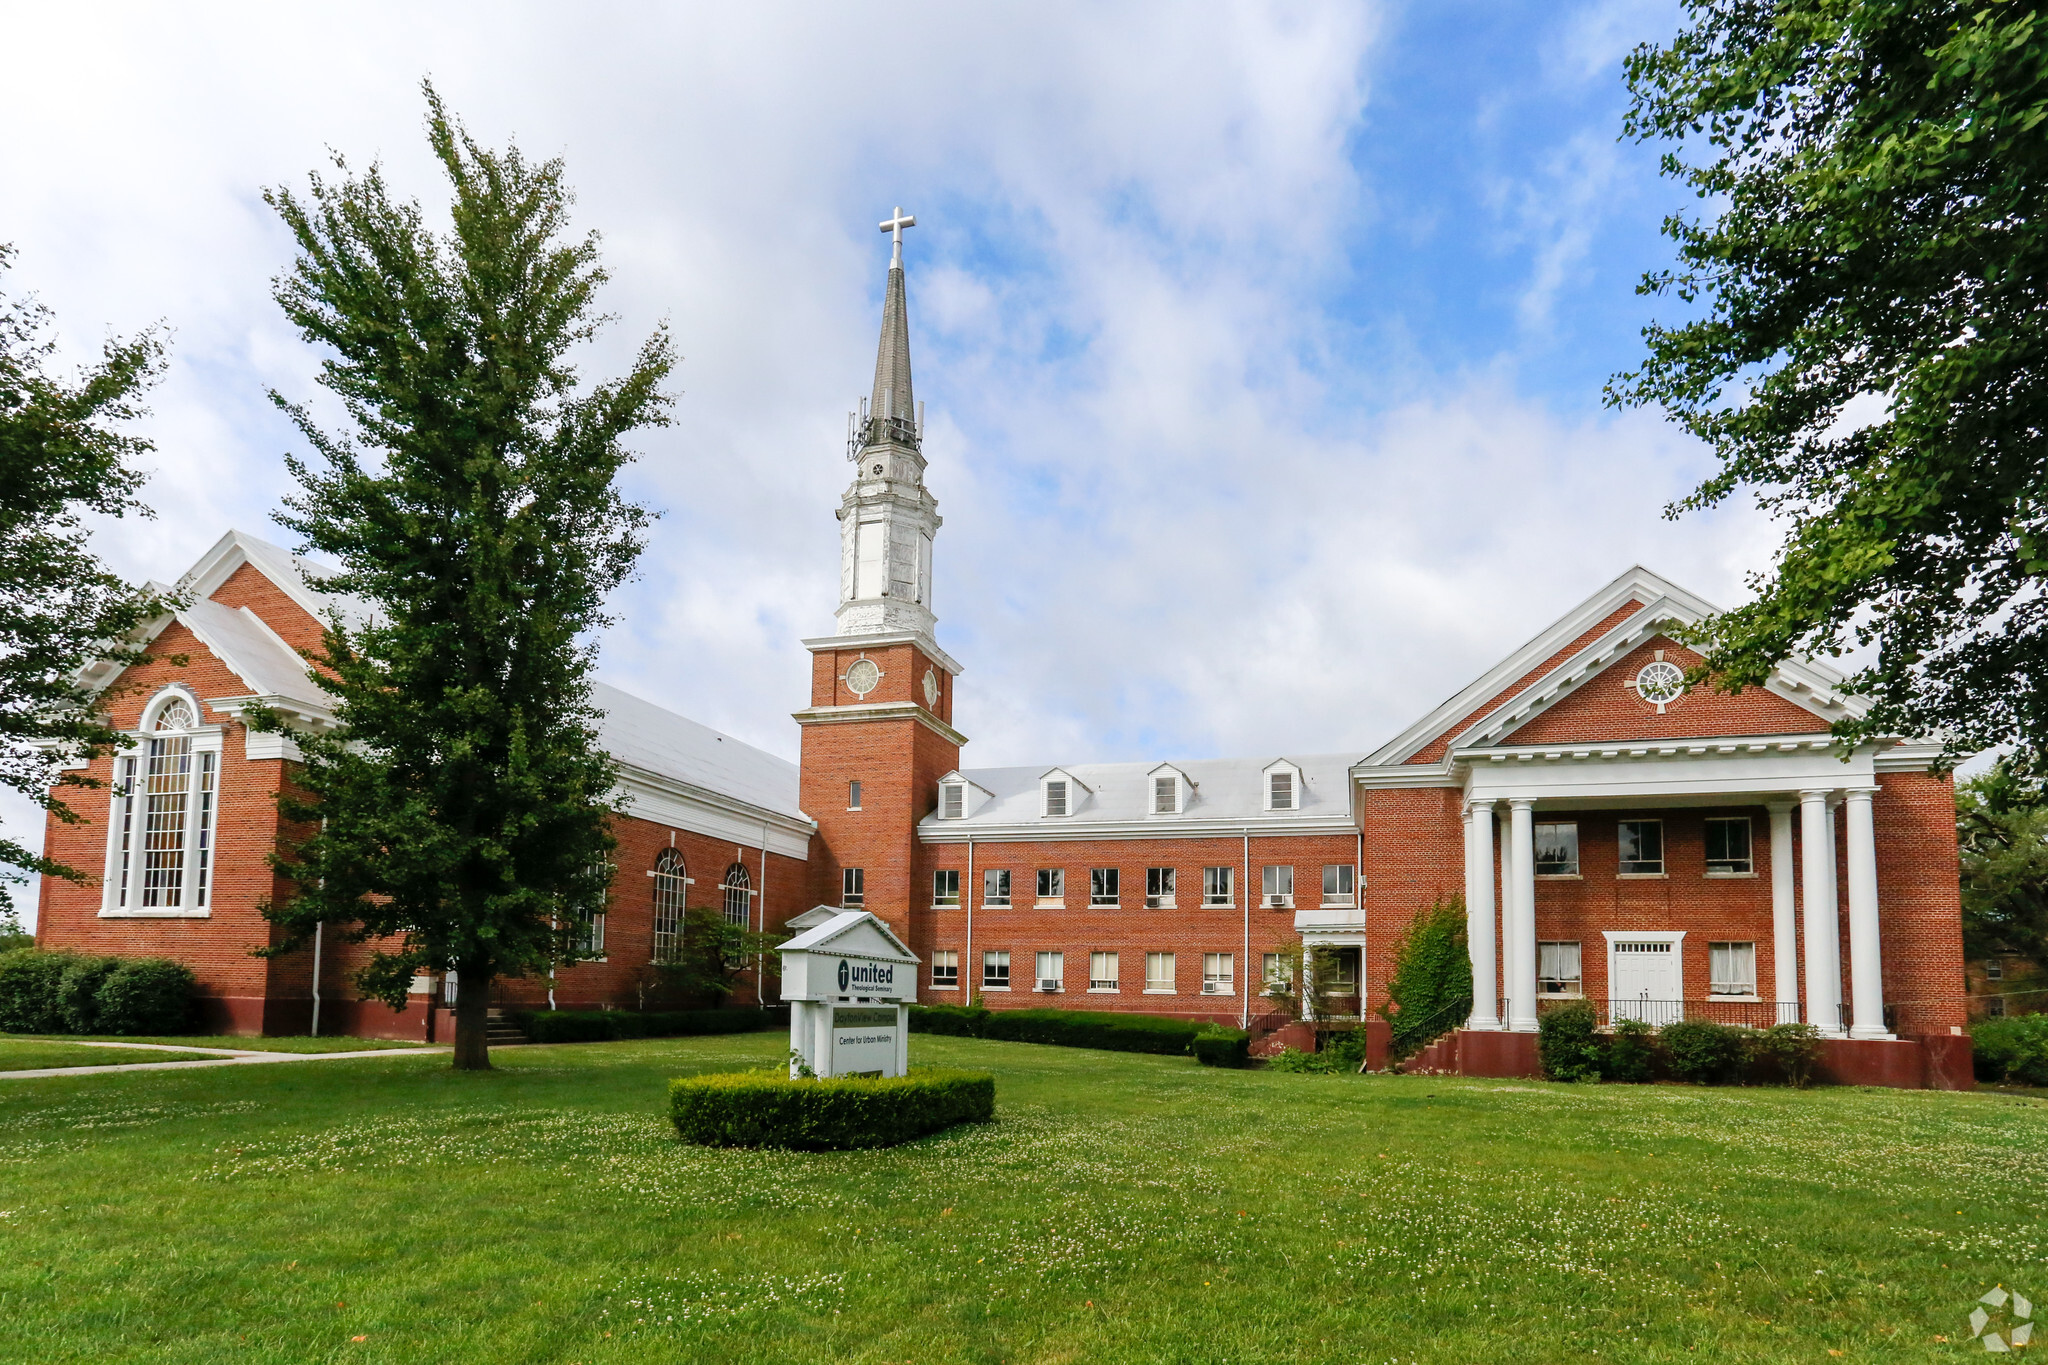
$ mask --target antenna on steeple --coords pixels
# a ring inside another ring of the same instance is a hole
[[[916,432],[920,445],[923,438],[925,426],[925,403],[920,399],[916,406]]]

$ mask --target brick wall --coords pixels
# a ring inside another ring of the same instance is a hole
[[[1504,744],[1583,743],[1731,735],[1814,733],[1825,730],[1828,722],[1802,707],[1758,687],[1734,695],[1694,686],[1661,713],[1636,692],[1632,683],[1642,667],[1662,651],[1665,659],[1687,669],[1700,662],[1700,655],[1665,637],[1653,637],[1503,740]]]

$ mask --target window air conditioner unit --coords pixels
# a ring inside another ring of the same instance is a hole
[[[1056,978],[1041,978],[1038,983],[1038,990],[1042,993],[1058,993],[1061,989],[1061,982]]]
[[[1267,907],[1277,909],[1286,907],[1288,898],[1284,895],[1274,894],[1266,898]]]
[[[1164,897],[1156,895],[1148,895],[1145,899],[1145,904],[1146,908],[1162,908],[1164,904]]]
[[[1226,995],[1231,993],[1230,983],[1218,981],[1204,981],[1201,993],[1205,995]]]

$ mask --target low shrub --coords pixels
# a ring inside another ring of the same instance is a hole
[[[1739,1078],[1750,1050],[1748,1041],[1756,1036],[1754,1030],[1697,1019],[1685,1019],[1666,1025],[1661,1032],[1661,1041],[1671,1072],[1678,1079],[1705,1084],[1722,1083]]]
[[[533,1011],[514,1013],[515,1022],[533,1043],[560,1043],[677,1036],[694,1036],[762,1031],[787,1026],[787,1012],[743,1008],[723,1010],[668,1011]]]
[[[1541,1065],[1547,1078],[1559,1081],[1597,1080],[1601,1074],[1601,1047],[1597,1037],[1598,1015],[1591,1001],[1575,1000],[1543,1010],[1538,1019],[1538,1048]]]
[[[59,1033],[66,1029],[58,990],[71,955],[29,948],[0,954],[0,1032],[37,1033]]]
[[[77,1034],[95,1034],[115,1031],[101,1025],[100,988],[120,965],[120,958],[77,956],[68,961],[59,980],[58,1001],[66,1032]]]
[[[1601,1077],[1610,1082],[1639,1084],[1651,1081],[1655,1077],[1657,1057],[1653,1029],[1645,1020],[1629,1018],[1618,1021],[1612,1026],[1600,1063]]]
[[[190,1026],[195,979],[190,969],[182,963],[163,958],[121,959],[103,980],[97,993],[98,1031],[111,1034],[164,1035],[183,1033]]]
[[[1193,1038],[1191,1048],[1198,1062],[1204,1066],[1225,1067],[1243,1067],[1249,1062],[1250,1035],[1246,1031],[1210,1025]]]
[[[1291,1073],[1333,1074],[1340,1070],[1337,1060],[1325,1054],[1290,1048],[1284,1048],[1266,1059],[1267,1070]]]
[[[1187,1020],[1118,1012],[1069,1010],[1053,1008],[992,1011],[980,1006],[911,1006],[910,1031],[1129,1052],[1175,1055],[1190,1053],[1193,1040],[1208,1025]]]
[[[1982,1020],[1971,1026],[1973,1058],[1977,1079],[1991,1083],[2007,1083],[2048,1087],[2048,1015],[2016,1015]]]
[[[701,1145],[780,1148],[815,1151],[872,1148],[899,1144],[965,1122],[989,1122],[994,1118],[995,1079],[990,1073],[948,1070],[913,1070],[908,1076],[883,1078],[791,1078],[781,1069],[700,1075],[670,1082],[670,1114],[682,1139]]]
[[[1779,1023],[1753,1035],[1748,1039],[1752,1060],[1757,1070],[1796,1088],[1806,1088],[1821,1051],[1819,1031],[1813,1025],[1802,1023]]]

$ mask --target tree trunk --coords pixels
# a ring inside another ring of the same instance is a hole
[[[452,1065],[454,1069],[491,1069],[487,1033],[491,978],[482,972],[472,975],[471,969],[464,965],[458,969],[458,986],[455,1013],[455,1033]]]

